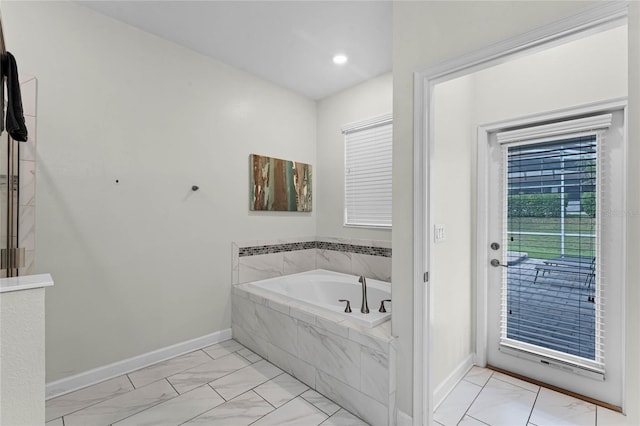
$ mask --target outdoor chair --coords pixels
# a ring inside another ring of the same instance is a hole
[[[542,271],[542,277],[547,273],[573,274],[581,277],[585,277],[585,284],[590,288],[595,278],[595,257],[573,256],[561,256],[556,258],[545,260],[543,264],[536,266],[536,275],[534,279],[534,286],[536,283],[540,272]]]

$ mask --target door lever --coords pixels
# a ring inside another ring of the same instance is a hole
[[[502,264],[501,263],[498,259],[492,259],[490,262],[491,266],[496,267],[500,266],[504,267],[508,267],[508,265]]]

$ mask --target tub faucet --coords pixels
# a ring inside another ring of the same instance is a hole
[[[367,314],[370,312],[368,307],[367,298],[366,279],[365,277],[361,275],[358,282],[362,284],[362,298],[361,313]]]

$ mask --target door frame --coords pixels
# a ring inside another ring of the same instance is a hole
[[[433,242],[431,230],[434,224],[434,210],[432,200],[434,181],[431,175],[435,161],[433,154],[435,144],[434,125],[434,106],[433,90],[436,84],[466,75],[538,51],[617,26],[621,21],[626,22],[628,15],[628,4],[624,2],[606,2],[587,8],[576,14],[534,30],[462,56],[445,61],[423,70],[414,72],[414,200],[413,245],[414,258],[413,285],[414,304],[413,327],[413,387],[412,418],[413,424],[433,424],[434,392],[436,384],[432,382],[432,338],[434,294],[432,286],[437,285],[437,269],[433,261]],[[486,323],[479,322],[475,327],[486,329]],[[477,302],[481,303],[486,294],[477,296]],[[478,152],[478,162],[487,160],[482,158]],[[477,263],[477,269],[487,268]],[[478,238],[478,246],[485,240]],[[479,353],[486,361],[486,353]],[[623,392],[623,410],[625,396]]]
[[[490,252],[488,244],[488,197],[490,188],[489,179],[489,142],[490,134],[511,128],[533,126],[544,123],[567,120],[575,117],[617,111],[622,111],[624,123],[623,144],[623,158],[627,158],[628,142],[628,106],[627,97],[623,97],[526,116],[479,126],[477,133],[477,144],[478,160],[477,169],[476,256],[478,260],[475,271],[477,279],[476,292],[476,365],[483,367],[487,366],[488,324],[488,309],[489,265]],[[623,284],[620,294],[623,302],[626,298],[627,279],[626,274],[626,261],[627,221],[625,216],[622,220],[622,239],[621,243],[623,252],[621,276]],[[623,349],[626,343],[625,304],[621,303],[621,345]],[[625,350],[621,352],[622,408],[624,413],[625,394],[624,389],[625,367]],[[626,194],[628,184],[627,175],[627,166],[625,162],[622,166],[623,186],[620,191]],[[626,211],[626,198],[624,210]]]

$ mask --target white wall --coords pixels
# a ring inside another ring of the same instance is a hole
[[[629,143],[628,152],[628,173],[627,177],[629,184],[627,190],[627,255],[628,259],[626,273],[627,279],[625,313],[626,319],[625,330],[627,350],[625,355],[626,371],[625,389],[627,401],[627,415],[629,419],[629,424],[640,424],[640,366],[638,362],[640,358],[640,333],[638,333],[638,324],[640,324],[640,287],[639,283],[640,277],[640,247],[640,186],[633,183],[640,182],[640,142],[640,120],[629,120],[628,136]],[[631,1],[629,7],[628,42],[628,70],[629,100],[628,117],[640,117],[640,50],[640,3]]]
[[[554,1],[550,2],[524,1],[496,2],[473,1],[459,2],[435,1],[431,2],[394,2],[394,71],[394,164],[393,273],[393,297],[395,305],[404,307],[393,311],[393,333],[398,336],[398,358],[407,361],[398,363],[398,407],[400,411],[410,414],[412,410],[413,377],[411,360],[413,351],[413,268],[414,262],[413,239],[414,234],[413,223],[413,120],[414,116],[413,73],[451,58],[465,54],[560,19],[595,3]],[[639,359],[637,337],[632,337],[635,344],[628,345],[627,358]],[[638,387],[635,380],[626,386],[632,401],[638,401]],[[634,243],[629,259],[640,257],[640,243]],[[634,225],[630,239],[640,242],[640,227]],[[635,303],[640,302],[640,294],[635,290],[627,296],[632,296]],[[640,65],[636,64],[635,74],[630,71],[629,76],[639,75]],[[635,58],[638,54],[629,45],[629,53]],[[639,379],[638,368],[634,366],[631,372]],[[640,152],[635,151],[635,163],[640,159]],[[633,195],[637,207],[637,188]],[[633,29],[634,38],[639,35]],[[632,8],[638,7],[632,1]],[[633,24],[640,24],[640,18]]]
[[[198,54],[107,18],[72,2],[2,2],[7,46],[17,58],[20,72],[38,77],[37,257],[36,272],[51,272],[57,285],[47,292],[47,382],[230,327],[231,241],[315,235],[315,213],[249,213],[249,153],[256,153],[316,164],[316,111],[314,102]],[[193,184],[201,187],[197,192],[190,191]]]
[[[481,71],[473,74],[475,78],[476,124],[484,124],[549,111],[571,107],[577,105],[626,96],[628,91],[627,68],[627,29],[625,25],[583,38]]]
[[[433,354],[433,383],[439,387],[457,366],[472,354],[471,339],[472,304],[471,291],[471,222],[473,181],[472,170],[473,160],[471,146],[475,108],[474,101],[475,86],[473,77],[463,77],[437,86],[434,91],[435,114],[434,118],[435,144],[432,154],[435,159],[433,174],[435,183],[433,196],[434,221],[445,228],[445,239],[434,246],[434,267],[431,273],[431,280],[439,285],[434,287],[433,322],[433,346],[439,348]]]
[[[344,137],[341,132],[342,127],[346,124],[363,120],[392,112],[393,82],[391,73],[377,77],[317,102],[317,163],[317,229],[318,235],[339,237],[384,240],[391,240],[391,230],[366,228],[344,227]]]

